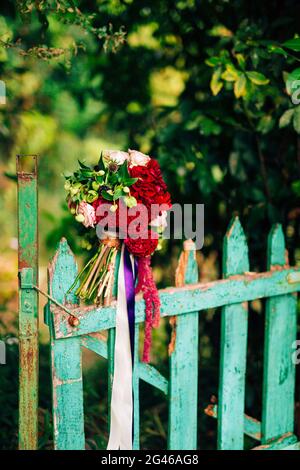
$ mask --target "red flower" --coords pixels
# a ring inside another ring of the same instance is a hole
[[[158,234],[152,230],[148,230],[146,233],[147,238],[145,238],[145,235],[138,238],[128,238],[124,241],[128,249],[134,256],[141,257],[146,257],[151,255],[155,250],[158,244]]]
[[[118,206],[116,212],[111,212],[110,209],[112,203],[103,199],[104,198],[98,197],[100,198],[93,202],[93,206],[96,212],[96,222],[103,227],[107,226],[107,230],[114,230],[118,229],[120,233],[123,233],[125,237],[129,237],[133,235],[147,231],[149,221],[149,217],[148,213],[140,212],[138,207],[128,210],[123,200],[119,199],[117,202]],[[97,210],[102,204],[102,211]]]
[[[156,160],[151,159],[146,166],[136,166],[129,168],[130,176],[139,180],[130,187],[131,195],[137,199],[138,204],[142,204],[147,208],[147,213],[141,212],[138,207],[128,210],[122,198],[117,201],[117,210],[111,213],[109,209],[112,203],[104,199],[99,194],[99,198],[92,204],[96,212],[96,219],[99,224],[112,230],[119,229],[120,233],[123,232],[129,239],[128,228],[135,232],[137,227],[138,231],[142,232],[147,231],[148,224],[165,210],[171,208],[171,199],[165,183],[163,179],[159,165]],[[102,204],[102,214],[97,210]],[[127,211],[127,217],[124,217],[124,211]]]
[[[157,161],[152,158],[146,166],[135,166],[129,170],[131,177],[138,178],[138,180],[131,188],[131,194],[136,198],[138,202],[144,204],[147,208],[149,212],[149,218],[152,204],[165,204],[171,209],[171,200],[169,192],[167,191],[167,187],[163,179],[160,167]],[[153,220],[157,215],[155,211],[149,221]]]

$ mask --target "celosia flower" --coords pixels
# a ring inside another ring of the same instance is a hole
[[[159,214],[154,212],[152,205],[160,205],[164,204],[171,208],[171,200],[170,195],[167,190],[167,187],[163,179],[158,162],[152,157],[146,167],[140,166],[140,165],[130,168],[130,176],[138,179],[135,184],[131,188],[131,195],[135,197],[139,203],[144,204],[147,208],[153,219]]]

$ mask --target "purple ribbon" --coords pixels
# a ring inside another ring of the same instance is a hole
[[[132,361],[132,365],[134,362],[134,347],[135,325],[135,285],[136,271],[134,276],[130,255],[125,244],[124,251],[124,271],[125,285],[127,308],[128,318],[130,338],[131,349]]]

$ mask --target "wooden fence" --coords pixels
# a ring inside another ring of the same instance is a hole
[[[133,377],[134,397],[134,448],[139,450],[139,381],[144,380],[167,396],[169,407],[168,434],[168,450],[193,450],[201,447],[201,442],[197,446],[197,416],[204,411],[198,409],[198,330],[199,316],[207,309],[221,307],[221,348],[218,404],[209,406],[205,412],[218,420],[218,449],[243,449],[245,433],[257,441],[256,449],[299,449],[300,445],[294,432],[294,413],[295,365],[292,359],[297,328],[297,293],[300,289],[300,269],[288,267],[283,233],[280,224],[273,227],[268,239],[267,272],[257,273],[249,272],[248,246],[239,219],[234,218],[224,239],[223,262],[223,279],[208,283],[198,283],[198,270],[193,243],[187,242],[179,261],[176,278],[176,287],[160,290],[161,310],[162,317],[171,317],[173,326],[173,335],[171,343],[169,377],[163,377],[155,367],[140,362],[136,346]],[[83,347],[91,350],[108,360],[109,397],[111,390],[114,362],[114,344],[116,304],[101,309],[95,306],[81,307],[74,293],[66,293],[77,275],[77,264],[67,242],[63,238],[49,268],[49,294],[59,304],[63,304],[67,309],[68,313],[50,300],[46,307],[46,321],[50,329],[53,400],[54,443],[56,449],[85,449],[81,354]],[[36,330],[36,303],[35,275],[31,265],[20,266],[20,319],[29,318],[30,331],[22,330],[22,342],[27,341],[27,351],[21,348],[20,437],[20,448],[36,448],[36,429],[35,411],[37,388],[28,371],[36,367],[34,358],[24,362],[24,354],[28,358],[28,348],[35,351],[35,336],[31,332]],[[260,422],[244,414],[248,316],[248,301],[266,298],[262,417]],[[136,341],[138,344],[140,326],[144,320],[144,301],[137,296],[136,309]],[[99,333],[107,330],[107,340]],[[22,319],[21,330],[25,326]]]

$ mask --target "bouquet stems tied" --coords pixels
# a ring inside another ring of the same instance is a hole
[[[93,257],[82,269],[77,276],[69,291],[73,290],[79,281],[79,286],[74,293],[83,301],[92,301],[98,305],[102,305],[107,306],[111,303],[113,290],[115,267],[117,254],[120,248],[120,241],[116,238],[106,238],[100,242],[100,245],[96,253]]]

